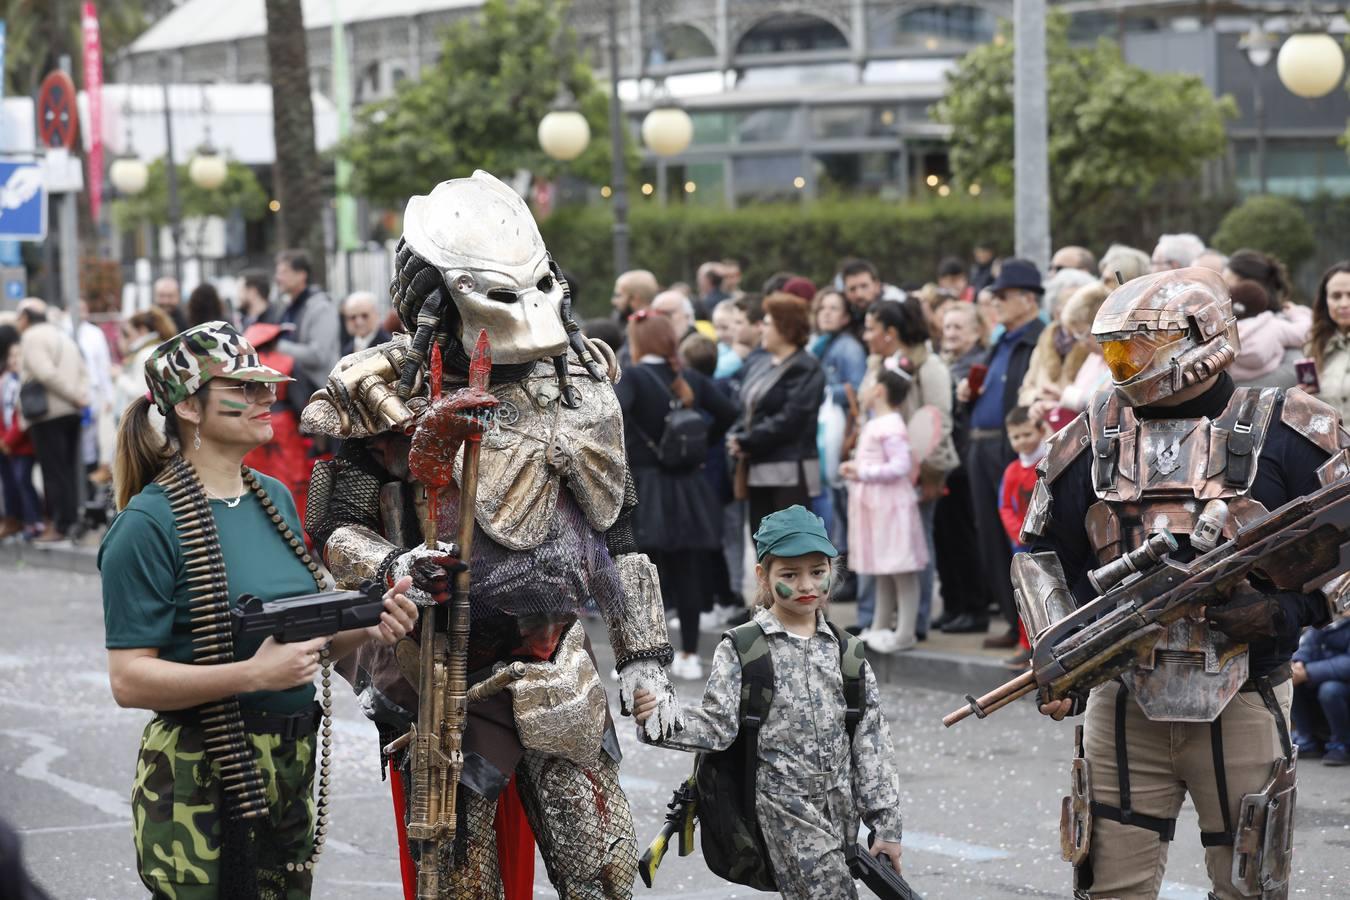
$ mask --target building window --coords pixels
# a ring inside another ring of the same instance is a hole
[[[892,136],[898,133],[898,113],[894,106],[830,106],[815,108],[810,111],[810,136],[816,139],[827,140]]]
[[[675,62],[690,60],[714,59],[717,55],[714,43],[697,27],[682,23],[675,23],[658,27],[650,39],[647,54],[648,65],[653,67]]]
[[[796,186],[803,175],[803,159],[799,153],[746,156],[733,158],[733,184],[736,205],[787,201],[798,199],[801,195],[801,189]]]
[[[834,25],[819,17],[807,14],[785,14],[771,17],[760,22],[744,34],[737,45],[736,53],[746,55],[839,50],[848,48],[848,41],[842,32]]]
[[[969,5],[930,5],[913,9],[897,16],[888,16],[875,24],[869,35],[869,41],[876,47],[905,47],[932,51],[987,43],[993,40],[996,30],[996,18],[987,9]]]

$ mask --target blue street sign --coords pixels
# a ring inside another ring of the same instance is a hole
[[[42,168],[35,160],[0,160],[0,239],[27,241],[42,241],[46,235],[46,193]]]

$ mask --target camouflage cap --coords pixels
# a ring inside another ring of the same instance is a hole
[[[163,414],[177,403],[192,395],[211,380],[220,377],[249,381],[282,382],[294,380],[282,373],[263,364],[253,346],[239,334],[234,327],[224,321],[211,321],[188,329],[159,345],[145,363],[146,380],[154,403]]]

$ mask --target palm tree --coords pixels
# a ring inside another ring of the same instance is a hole
[[[320,162],[316,151],[305,30],[300,0],[266,0],[268,54],[272,89],[274,140],[276,151],[274,178],[276,197],[280,203],[279,236],[283,246],[302,248],[309,254],[316,283],[323,283],[326,273],[323,222],[324,198]]]

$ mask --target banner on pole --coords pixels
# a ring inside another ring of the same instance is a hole
[[[100,214],[103,173],[103,159],[101,94],[103,79],[100,35],[96,9],[94,2],[85,2],[82,11],[85,87],[88,99],[90,147],[87,162],[90,211],[93,221],[98,222]]]

